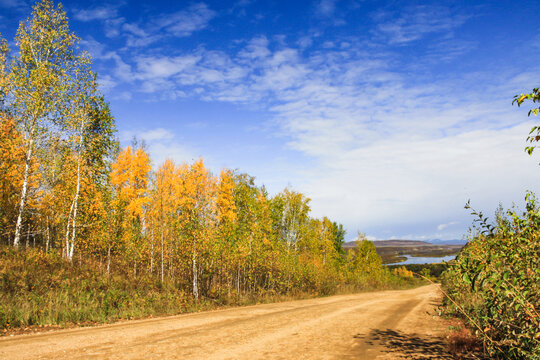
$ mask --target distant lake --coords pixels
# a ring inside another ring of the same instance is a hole
[[[440,263],[444,261],[445,262],[455,259],[456,255],[451,255],[440,257],[416,257],[408,255],[402,255],[408,258],[404,261],[395,263],[387,264],[384,265],[396,265],[417,264]]]

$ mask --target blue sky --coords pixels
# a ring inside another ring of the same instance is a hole
[[[447,239],[461,238],[473,220],[462,207],[469,198],[474,207],[490,215],[500,202],[506,207],[521,203],[527,189],[537,191],[540,176],[539,155],[528,157],[524,152],[525,138],[535,119],[527,119],[527,109],[510,105],[513,95],[540,86],[540,3],[533,1],[512,2],[508,1],[238,1],[95,2],[63,1],[72,28],[81,39],[81,48],[91,53],[102,87],[116,118],[120,138],[126,145],[134,135],[145,140],[156,164],[169,157],[180,163],[202,157],[215,173],[223,166],[249,173],[275,194],[287,185],[310,196],[313,216],[327,216],[345,225],[350,241],[358,229],[372,238]],[[11,42],[18,22],[29,15],[29,4],[23,0],[0,0],[0,33]]]

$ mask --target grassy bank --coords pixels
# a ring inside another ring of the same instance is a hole
[[[16,251],[9,247],[2,247],[0,251],[0,327],[4,334],[19,328],[58,325],[63,326],[84,325],[112,322],[122,319],[130,319],[184,313],[226,307],[313,297],[325,295],[382,289],[393,289],[417,286],[419,282],[413,278],[397,276],[386,271],[376,276],[366,274],[352,282],[336,282],[324,292],[315,288],[311,291],[290,291],[286,292],[262,291],[210,298],[205,296],[196,301],[191,294],[181,289],[180,284],[174,281],[159,282],[156,274],[142,274],[136,277],[129,271],[122,271],[119,267],[113,268],[108,276],[104,264],[91,260],[80,259],[73,263],[68,262],[55,253],[46,254],[39,250]]]

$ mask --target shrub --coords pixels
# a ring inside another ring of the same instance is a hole
[[[471,231],[470,240],[443,276],[443,284],[450,297],[456,301],[455,305],[449,304],[450,310],[457,311],[459,306],[463,309],[470,324],[475,327],[484,342],[491,357],[510,359],[540,359],[540,213],[536,200],[529,192],[526,197],[526,210],[520,215],[514,210],[504,213],[501,209],[497,214],[497,222],[493,225],[487,223],[487,219],[480,213],[473,211],[479,226]]]

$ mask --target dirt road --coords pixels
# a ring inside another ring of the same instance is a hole
[[[432,285],[410,290],[375,292],[253,306],[155,319],[132,321],[98,327],[74,329],[35,335],[25,335],[0,338],[0,359],[241,359],[452,359],[444,352],[440,339],[443,329],[441,321],[431,315],[441,298],[437,286]]]

